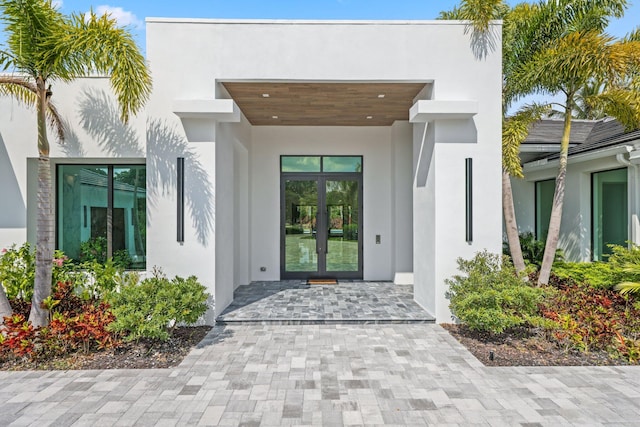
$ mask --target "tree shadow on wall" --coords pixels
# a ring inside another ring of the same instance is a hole
[[[64,153],[66,157],[79,157],[81,158],[86,156],[86,153],[82,144],[82,143],[70,124],[67,120],[63,120],[63,125],[64,129],[65,139],[63,143],[59,144],[62,152]]]
[[[498,42],[500,41],[500,33],[494,25],[490,25],[486,32],[475,31],[471,25],[467,25],[465,28],[465,34],[471,32],[471,38],[470,45],[475,58],[479,60],[484,60],[490,53],[495,52],[498,46]]]
[[[115,157],[129,157],[146,158],[147,168],[146,172],[149,185],[147,189],[147,200],[150,206],[157,206],[154,202],[159,196],[174,195],[177,184],[176,158],[185,157],[185,197],[198,242],[206,246],[214,225],[214,195],[209,175],[200,162],[197,155],[190,149],[185,138],[172,127],[158,119],[146,119],[146,157],[144,144],[140,142],[139,136],[130,124],[124,124],[120,119],[118,108],[113,100],[103,91],[88,89],[80,95],[80,123],[87,133],[95,139],[103,151]]]
[[[23,197],[19,187],[18,179],[11,162],[4,140],[0,133],[0,198],[2,205],[0,212],[0,228],[22,228],[26,227],[26,209]]]

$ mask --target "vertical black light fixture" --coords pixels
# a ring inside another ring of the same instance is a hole
[[[107,249],[107,258],[110,259],[113,257],[113,224],[114,202],[114,169],[111,164],[107,169],[108,180],[107,185],[107,222],[106,227]]]
[[[472,167],[472,158],[465,158],[465,170],[466,192],[465,196],[466,210],[466,215],[465,219],[466,227],[466,241],[470,244],[473,240],[473,199],[472,188],[473,184]]]
[[[177,240],[180,244],[184,242],[184,157],[178,157],[177,160]]]

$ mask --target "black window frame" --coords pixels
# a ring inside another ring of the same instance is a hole
[[[113,231],[114,187],[113,179],[114,177],[114,169],[118,168],[133,167],[144,167],[146,173],[147,163],[107,163],[93,162],[85,163],[61,162],[55,164],[54,202],[55,240],[55,250],[60,249],[59,223],[60,217],[60,200],[58,192],[59,184],[61,177],[61,168],[65,166],[88,167],[92,167],[107,168],[107,258],[113,258]],[[83,219],[86,223],[86,212],[83,212]],[[141,271],[146,270],[146,265],[144,269],[138,269]]]

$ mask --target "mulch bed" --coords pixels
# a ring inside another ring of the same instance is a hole
[[[165,342],[153,340],[141,340],[137,342],[123,343],[117,347],[102,351],[85,354],[80,353],[65,357],[51,360],[34,362],[24,359],[0,360],[0,370],[46,370],[101,369],[147,369],[168,368],[178,366],[184,358],[205,336],[212,327],[206,326],[197,327],[179,327],[175,329],[171,338]]]
[[[496,335],[471,330],[463,325],[447,324],[441,324],[444,328],[464,346],[479,360],[486,366],[589,366],[612,365],[628,365],[628,362],[622,359],[613,359],[605,352],[595,352],[581,353],[571,349],[566,350],[540,336],[534,331],[526,329],[517,329],[508,331],[502,334]],[[490,359],[493,352],[493,360]]]

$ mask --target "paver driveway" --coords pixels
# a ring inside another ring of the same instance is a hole
[[[485,368],[439,326],[430,324],[390,325],[255,325],[219,326],[176,369],[0,373],[0,425],[7,425],[241,425],[245,426],[306,425],[543,425],[640,425],[640,367],[508,368]]]

